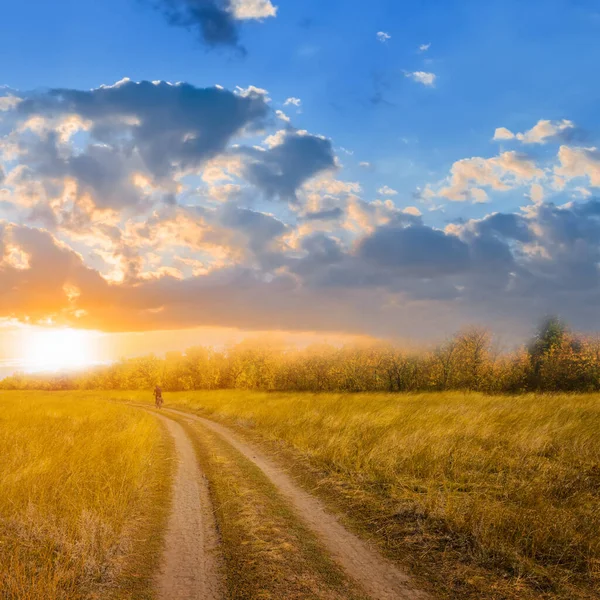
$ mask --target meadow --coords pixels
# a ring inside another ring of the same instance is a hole
[[[246,392],[230,391],[167,393],[166,404],[221,420],[273,451],[305,485],[343,515],[349,525],[375,541],[386,554],[406,565],[441,598],[597,598],[600,587],[600,398],[596,395],[551,395],[489,396],[472,393],[391,394],[321,394]],[[146,392],[110,392],[114,399],[149,400]]]
[[[170,452],[169,443],[155,419],[142,411],[93,399],[76,398],[69,394],[17,393],[0,394],[0,570],[0,597],[4,600],[76,600],[86,598],[150,598],[151,582],[162,541],[161,537],[169,504],[170,473],[167,458]]]
[[[342,519],[342,523],[375,543],[385,555],[409,569],[421,587],[439,598],[550,599],[598,599],[600,584],[600,398],[597,394],[500,396],[454,392],[407,394],[365,393],[305,393],[220,390],[165,393],[166,407],[175,407],[223,422],[268,453]],[[0,397],[0,590],[8,600],[108,598],[152,599],[152,578],[157,570],[168,511],[173,449],[154,417],[123,402],[152,402],[150,391],[102,391],[38,392],[3,392]],[[231,597],[252,597],[251,589],[277,597],[276,586],[299,580],[302,586],[330,587],[334,598],[343,583],[312,547],[312,541],[260,474],[213,434],[190,431],[212,490],[228,571],[239,574],[228,583],[242,582],[245,590],[230,588]],[[305,576],[298,579],[298,562],[277,561],[272,548],[296,548],[296,558],[306,555]],[[277,566],[280,581],[270,577]]]

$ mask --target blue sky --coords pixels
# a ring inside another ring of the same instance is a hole
[[[42,87],[92,88],[122,79],[184,81],[203,86],[219,83],[227,88],[252,85],[266,89],[276,102],[292,96],[302,98],[302,115],[294,115],[294,125],[331,137],[337,145],[354,151],[352,156],[341,155],[349,178],[359,178],[374,196],[382,181],[403,193],[402,201],[410,203],[412,189],[444,175],[454,161],[467,156],[490,155],[494,149],[490,141],[496,127],[506,126],[523,132],[540,119],[570,119],[595,133],[600,84],[594,76],[600,49],[600,9],[596,1],[429,1],[409,3],[387,0],[367,3],[357,0],[314,0],[279,2],[277,18],[242,25],[242,40],[249,53],[242,59],[228,48],[207,50],[195,36],[165,24],[164,17],[141,0],[67,1],[37,1],[7,5],[0,28],[0,50],[7,59],[1,71],[4,85],[25,90]],[[402,71],[421,71],[436,73],[435,88],[429,88],[405,78]],[[453,206],[447,218],[482,212],[474,207]],[[366,174],[356,167],[360,161],[372,162],[377,170]],[[392,38],[383,44],[376,37],[378,30],[387,32]],[[379,89],[386,103],[374,105],[370,102]],[[432,44],[427,52],[418,52],[421,44]]]
[[[30,323],[47,320],[72,326],[120,331],[217,326],[256,329],[324,330],[379,335],[390,333],[406,336],[434,335],[473,319],[517,333],[540,312],[559,312],[585,330],[600,327],[594,307],[600,290],[597,194],[600,178],[597,63],[600,56],[600,6],[592,0],[473,1],[321,0],[103,0],[39,1],[7,5],[0,26],[3,96],[3,187],[0,220],[7,240],[0,270],[14,285],[16,300],[43,289],[48,304],[27,309],[0,303],[0,319]],[[48,290],[34,272],[41,247],[72,251],[61,285]],[[238,45],[222,37],[215,42],[202,35],[192,11],[209,7],[225,21],[217,36],[239,36]],[[222,315],[214,306],[223,287],[229,295]],[[185,86],[135,85],[145,81],[184,82]],[[164,14],[169,10],[191,27],[178,26]],[[137,294],[145,286],[156,301],[149,303]],[[191,298],[200,293],[208,300],[201,308]],[[272,303],[269,314],[259,314],[267,299]],[[242,18],[244,9],[264,18]]]

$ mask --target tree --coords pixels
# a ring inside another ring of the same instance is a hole
[[[567,327],[561,319],[555,316],[550,316],[543,319],[534,337],[530,342],[528,346],[531,368],[530,387],[537,390],[545,389],[549,391],[570,390],[574,387],[571,366],[575,364],[582,349],[582,342],[569,331]]]
[[[476,327],[472,327],[463,331],[456,335],[457,386],[461,388],[477,391],[484,389],[487,377],[491,370],[492,359],[491,348],[492,336],[488,330]]]

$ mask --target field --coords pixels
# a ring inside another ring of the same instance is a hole
[[[600,399],[597,395],[491,396],[472,394],[366,395],[264,393],[221,391],[166,394],[166,403],[236,425],[239,431],[271,448],[304,483],[336,510],[346,515],[350,526],[375,540],[387,555],[406,565],[439,596],[453,598],[597,598],[600,581]],[[145,399],[144,393],[112,393],[115,398]]]
[[[76,398],[68,394],[38,394],[29,392],[0,395],[0,590],[2,600],[76,600],[80,598],[149,598],[169,496],[168,443],[156,421],[144,412],[92,399]]]
[[[256,457],[261,452],[334,512],[348,529],[373,542],[389,560],[406,569],[431,598],[556,599],[598,599],[600,586],[600,398],[596,395],[498,396],[452,393],[420,394],[310,394],[216,391],[165,393],[166,408],[178,408],[222,424],[256,450],[246,454],[204,422],[164,411],[192,442],[200,469],[207,478],[220,541],[227,598],[348,598],[366,597],[332,560],[320,536],[310,529]],[[173,449],[154,416],[122,402],[149,403],[150,392],[95,392],[11,392],[0,395],[0,490],[0,588],[8,599],[153,598],[152,577],[158,570],[169,503]]]

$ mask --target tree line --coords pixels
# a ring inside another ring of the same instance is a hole
[[[461,331],[433,348],[412,350],[385,343],[342,347],[315,345],[302,349],[277,346],[273,344],[243,342],[224,350],[197,346],[182,352],[169,352],[162,358],[152,355],[121,360],[113,364],[71,374],[49,375],[16,374],[0,382],[0,389],[93,390],[128,390],[149,389],[159,384],[165,391],[232,389],[325,392],[381,392],[468,390],[490,393],[557,392],[587,392],[600,390],[600,337],[579,335],[572,332],[556,317],[544,319],[530,343],[510,352],[499,351],[490,332],[481,328],[469,328]]]

